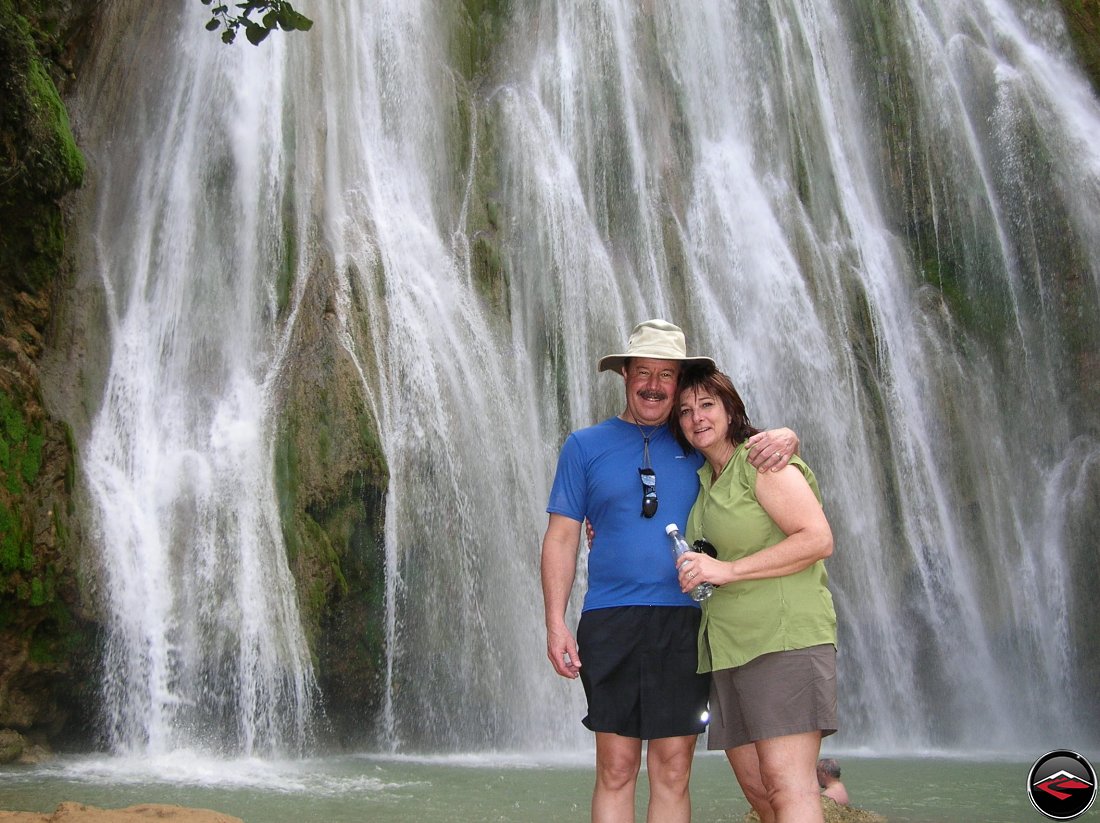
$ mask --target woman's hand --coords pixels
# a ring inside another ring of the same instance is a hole
[[[731,564],[720,561],[700,552],[688,552],[681,557],[677,566],[680,584],[683,592],[690,592],[702,583],[707,582],[717,586],[732,582]]]

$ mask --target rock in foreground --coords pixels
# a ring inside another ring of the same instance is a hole
[[[829,797],[822,797],[823,810],[826,823],[887,823],[887,819],[879,814],[853,806],[840,806]],[[759,818],[755,811],[751,810],[744,815],[744,823],[759,823]],[[0,823],[3,823],[4,818],[0,816]]]
[[[215,811],[160,804],[142,804],[120,809],[104,809],[73,802],[62,802],[53,813],[41,813],[0,811],[0,823],[140,823],[144,821],[158,821],[172,823],[243,823],[242,819]]]

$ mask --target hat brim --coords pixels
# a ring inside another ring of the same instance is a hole
[[[704,364],[717,368],[715,361],[709,357],[703,356],[681,357],[651,357],[645,354],[613,354],[602,357],[598,362],[597,372],[614,371],[620,374],[626,361],[633,358],[659,359],[679,362],[681,365]]]

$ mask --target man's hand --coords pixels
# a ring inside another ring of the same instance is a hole
[[[575,640],[570,632],[564,626],[547,630],[547,655],[556,672],[561,676],[575,680],[579,675],[581,663]]]
[[[795,432],[788,428],[781,428],[758,433],[748,439],[748,462],[760,472],[767,471],[778,472],[787,465],[792,455],[796,454],[798,450],[799,440]]]

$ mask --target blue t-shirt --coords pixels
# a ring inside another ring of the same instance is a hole
[[[624,606],[685,606],[698,605],[680,590],[666,525],[675,522],[683,532],[699,487],[697,471],[704,460],[698,453],[686,455],[664,424],[653,431],[649,442],[650,464],[655,473],[658,510],[651,519],[641,516],[643,489],[638,471],[643,465],[643,436],[636,425],[614,417],[593,426],[571,433],[562,448],[546,512],[582,522],[589,518],[596,533],[588,558],[588,588],[582,610]]]

